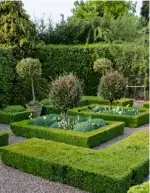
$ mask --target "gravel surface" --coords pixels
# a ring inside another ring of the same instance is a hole
[[[57,182],[53,182],[48,180],[46,180],[40,177],[31,175],[5,165],[0,161],[0,193],[88,193],[88,192],[77,189],[71,186],[62,184]],[[95,147],[95,149],[101,149],[106,147],[112,144],[125,138],[133,133],[138,131],[141,130],[148,129],[149,125],[148,124],[137,128],[125,128],[125,131],[123,135],[109,141],[99,146]],[[7,131],[10,133],[9,138],[9,144],[17,143],[26,139],[22,137],[17,137],[13,135],[8,125],[2,125],[1,123],[0,127],[0,131],[3,130]],[[149,178],[144,179],[147,181],[148,179]]]

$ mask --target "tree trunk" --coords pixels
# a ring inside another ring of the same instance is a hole
[[[110,99],[110,110],[112,110],[112,106],[113,100]]]
[[[32,93],[33,101],[35,101],[35,94],[34,87],[33,78],[31,76],[31,81],[32,89]]]
[[[64,113],[64,119],[67,123],[68,121],[67,110],[65,110]]]

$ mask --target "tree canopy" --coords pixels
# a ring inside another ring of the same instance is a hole
[[[23,8],[23,4],[22,1],[3,1],[1,2],[0,3],[0,44],[7,44],[12,46],[16,45],[19,46],[23,46],[23,45],[33,41],[34,40],[35,32],[35,27],[33,23],[30,20],[29,16]]]

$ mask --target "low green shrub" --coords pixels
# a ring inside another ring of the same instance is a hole
[[[143,105],[143,108],[149,108],[150,104],[149,100],[147,103],[146,101]]]
[[[149,182],[144,182],[143,184],[137,185],[130,188],[127,193],[149,193]]]
[[[8,139],[9,135],[8,132],[2,131],[0,131],[0,147],[3,146],[9,145],[8,144]]]
[[[44,99],[40,101],[41,104],[46,105],[51,105],[51,103],[50,99]]]
[[[93,131],[89,132],[74,132],[70,130],[67,130],[59,128],[56,122],[52,125],[50,126],[54,128],[48,128],[40,126],[34,125],[32,125],[30,120],[25,120],[27,121],[23,121],[14,123],[10,123],[11,129],[16,136],[23,136],[27,138],[31,138],[33,137],[40,138],[48,140],[52,140],[60,142],[62,142],[74,145],[86,147],[93,147],[98,145],[113,138],[123,134],[124,130],[124,123],[120,122],[114,122],[106,121],[107,125]]]
[[[25,172],[41,176],[45,178],[74,186],[92,193],[127,193],[128,189],[133,185],[142,182],[149,173],[149,150],[148,146],[149,142],[149,135],[147,130],[137,132],[129,137],[106,148],[101,150],[94,150],[86,148],[73,146],[66,144],[47,140],[35,139],[31,139],[20,143],[5,147],[1,147],[2,153],[2,161],[7,165],[12,167],[17,168]]]
[[[47,115],[53,113],[59,114],[62,112],[60,110],[55,108],[55,107],[50,106],[52,105],[43,105],[42,108],[42,113],[40,114],[45,115]]]
[[[101,98],[97,96],[84,96],[81,98],[80,105],[81,106],[93,104],[96,104],[109,105],[109,101]],[[127,106],[127,105],[131,107],[133,106],[133,99],[125,98],[123,98],[117,101],[115,101],[114,100],[113,105],[123,106]]]
[[[21,112],[25,111],[25,108],[23,106],[17,105],[10,105],[12,106],[8,106],[2,111],[6,112],[13,113]]]
[[[19,121],[29,119],[29,115],[34,112],[30,110],[24,110],[26,111],[11,113],[12,112],[8,112],[0,111],[0,124],[10,124],[10,123]]]
[[[91,116],[93,118],[100,118],[105,120],[114,121],[120,121],[125,123],[125,126],[130,127],[138,127],[149,122],[149,113],[148,109],[139,109],[139,113],[135,115],[129,116],[131,115],[127,115],[109,114],[93,112],[88,111],[89,108],[93,108],[96,106],[93,104],[89,105],[75,108],[69,110],[68,114],[73,116],[77,115],[82,116]],[[128,109],[132,110],[134,108],[130,107],[123,107],[123,109]],[[107,107],[109,106],[105,106],[103,107]]]

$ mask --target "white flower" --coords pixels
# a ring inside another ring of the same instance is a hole
[[[43,119],[46,120],[46,116],[44,116]]]

